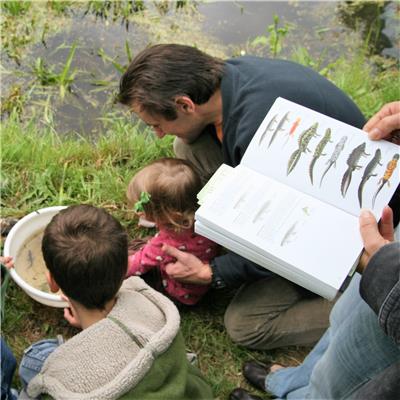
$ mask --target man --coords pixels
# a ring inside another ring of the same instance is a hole
[[[168,134],[175,135],[174,150],[177,157],[186,159],[192,162],[205,183],[222,162],[232,166],[238,165],[254,134],[276,98],[280,96],[357,127],[362,127],[365,121],[355,104],[341,91],[327,80],[308,68],[287,61],[245,57],[224,61],[210,56],[193,47],[171,44],[153,46],[139,53],[120,80],[120,102],[126,105],[146,123],[154,128],[156,135],[161,138]],[[166,271],[175,279],[185,282],[211,284],[216,288],[241,286],[225,313],[225,324],[228,332],[234,341],[249,348],[266,349],[289,345],[311,344],[318,340],[328,325],[328,317],[332,304],[277,276],[238,255],[231,253],[218,257],[208,264],[204,264],[195,257],[165,245],[164,250],[178,260],[169,266]]]

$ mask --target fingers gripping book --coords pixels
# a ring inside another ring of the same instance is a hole
[[[400,182],[398,162],[400,147],[387,141],[371,141],[363,131],[282,98],[278,98],[259,127],[245,153],[240,165],[234,168],[222,165],[198,195],[200,207],[196,213],[195,231],[234,252],[328,299],[333,299],[348,275],[352,273],[357,265],[363,246],[359,231],[358,219],[361,208],[369,208],[378,219]]]

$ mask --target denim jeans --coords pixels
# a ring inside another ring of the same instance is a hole
[[[16,367],[16,360],[11,350],[6,343],[2,337],[1,339],[1,349],[0,347],[1,355],[1,400],[12,400],[16,399],[15,395],[11,392],[11,386],[13,377]]]
[[[391,338],[387,337],[379,325],[376,314],[371,309],[362,299],[359,294],[360,275],[356,274],[349,286],[335,305],[330,316],[330,327],[325,334],[307,357],[301,366],[293,368],[286,368],[267,375],[265,388],[281,398],[294,399],[342,399],[347,398],[371,378],[387,367],[396,362],[400,361],[400,351]]]
[[[44,363],[47,358],[59,345],[63,343],[62,337],[61,336],[56,339],[47,339],[39,341],[33,344],[24,351],[24,354],[20,364],[19,373],[20,379],[25,389],[28,384],[29,384],[30,380],[34,378],[40,371]]]

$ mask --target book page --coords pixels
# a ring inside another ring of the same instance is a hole
[[[254,136],[242,160],[241,164],[352,214],[358,216],[361,208],[370,208],[379,219],[382,209],[389,201],[400,181],[399,146],[386,141],[371,141],[363,131],[279,97],[270,110]]]
[[[226,178],[232,174],[233,167],[229,166],[225,164],[222,164],[200,191],[197,195],[198,205],[202,205],[208,196],[212,194],[222,183]]]
[[[318,277],[318,280],[338,289],[356,261],[363,247],[358,228],[358,218],[307,195],[240,165],[233,170],[233,174],[222,183],[219,189],[213,193],[196,213],[196,220],[212,229],[232,238],[281,265],[281,270],[292,270],[294,275],[303,275],[309,277]]]

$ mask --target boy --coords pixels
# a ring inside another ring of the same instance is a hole
[[[83,328],[81,332],[63,344],[54,346],[51,352],[36,376],[30,376],[25,391],[33,398],[45,393],[57,399],[180,399],[203,399],[212,398],[211,390],[199,373],[187,362],[183,339],[179,330],[179,315],[177,309],[168,299],[145,284],[140,278],[134,277],[123,282],[127,268],[127,235],[118,221],[102,209],[87,205],[76,205],[63,210],[53,218],[45,230],[42,245],[43,256],[48,269],[47,276],[50,288],[54,292],[60,289],[68,299],[70,307],[65,314],[68,321]],[[26,353],[21,363],[22,378],[28,375],[33,359],[40,360],[47,357],[48,348],[44,350],[44,357],[33,345]]]

